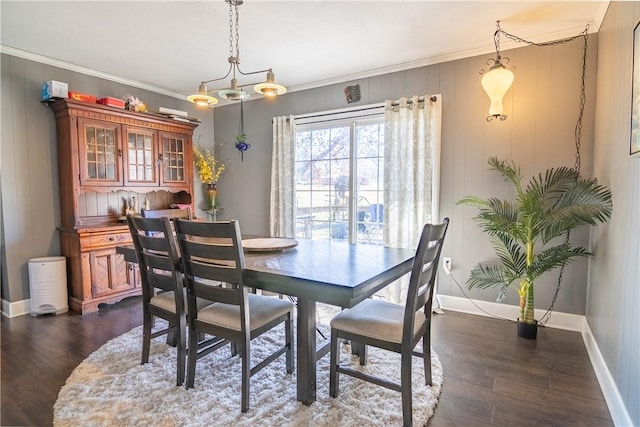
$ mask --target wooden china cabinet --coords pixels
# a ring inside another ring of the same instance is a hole
[[[83,314],[97,310],[99,304],[116,302],[125,297],[140,294],[139,276],[136,265],[126,262],[121,254],[116,253],[116,246],[132,242],[126,223],[122,221],[127,207],[132,207],[132,199],[136,197],[138,209],[142,209],[145,198],[153,200],[152,209],[165,209],[174,204],[190,204],[193,211],[193,181],[192,136],[197,124],[174,120],[160,115],[127,111],[118,108],[60,98],[49,104],[55,114],[57,135],[61,220],[60,228],[61,254],[67,258],[69,305],[72,310]]]

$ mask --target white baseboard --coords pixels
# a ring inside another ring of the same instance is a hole
[[[30,299],[23,300],[15,302],[10,302],[3,299],[2,302],[2,315],[10,318],[19,316],[29,314],[31,310],[30,305]]]
[[[596,341],[586,320],[585,316],[554,311],[545,326],[555,328],[581,332],[582,337],[593,368],[615,426],[633,426],[632,422],[614,379],[600,351]],[[519,307],[510,305],[464,298],[438,294],[437,298],[442,309],[461,312],[488,317],[495,316],[508,320],[515,321],[519,313]],[[536,309],[535,314],[536,318],[541,318],[546,311]],[[486,314],[483,310],[491,314]]]
[[[508,320],[515,321],[519,314],[519,307],[510,305],[492,302],[476,300],[470,300],[466,298],[439,294],[437,297],[440,302],[442,309],[463,312],[487,317],[496,316]],[[580,315],[553,311],[549,320],[545,325],[547,327],[583,332],[586,324],[585,317]],[[545,310],[535,309],[535,317],[540,319],[544,315]]]
[[[585,331],[582,332],[583,340],[595,373],[606,401],[611,416],[615,426],[632,426],[634,425],[623,401],[618,388],[612,375],[605,361],[589,326],[588,322],[585,322]]]

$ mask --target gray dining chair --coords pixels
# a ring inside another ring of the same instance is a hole
[[[175,225],[178,240],[181,249],[183,270],[187,283],[187,297],[190,316],[189,321],[190,334],[189,348],[197,348],[195,333],[204,333],[221,338],[221,341],[206,347],[202,346],[196,351],[189,351],[187,359],[186,388],[193,388],[195,382],[196,360],[231,342],[240,353],[242,377],[241,394],[241,411],[246,412],[249,408],[250,386],[250,377],[283,354],[286,354],[286,373],[293,373],[293,304],[286,300],[249,293],[244,283],[245,263],[239,225],[237,221],[202,222],[177,219]],[[281,324],[284,324],[285,334],[284,344],[263,360],[251,367],[251,340]],[[202,309],[196,308],[196,297],[210,301],[212,304]],[[227,287],[214,287],[203,280],[220,281],[231,285]]]
[[[350,309],[343,310],[331,320],[330,397],[337,397],[339,385],[339,374],[344,374],[400,392],[402,396],[403,425],[408,426],[412,425],[412,356],[422,357],[424,365],[426,385],[432,385],[430,350],[430,331],[432,299],[438,263],[449,221],[446,217],[441,225],[426,224],[423,229],[413,262],[405,306],[374,299],[367,299]],[[365,362],[367,345],[401,354],[401,378],[399,383],[341,365],[339,359],[338,344],[341,339],[357,343],[361,365]],[[422,352],[414,349],[422,339]]]
[[[148,363],[151,339],[168,334],[168,342],[177,347],[177,385],[182,385],[185,377],[186,339],[186,313],[185,296],[178,253],[169,218],[145,218],[128,215],[127,220],[136,252],[140,273],[143,301],[143,339],[141,364]],[[168,327],[152,333],[152,329],[154,325],[154,315],[170,322]]]

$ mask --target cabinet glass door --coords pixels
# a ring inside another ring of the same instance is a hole
[[[127,158],[125,170],[125,180],[127,184],[139,184],[157,185],[158,181],[156,177],[156,164],[157,158],[155,144],[155,132],[137,128],[125,127],[126,151]]]
[[[81,164],[81,183],[89,185],[107,185],[122,184],[122,179],[120,171],[120,157],[121,153],[119,149],[119,126],[108,123],[88,121],[80,121],[79,125],[82,132],[79,143]]]
[[[186,165],[191,160],[186,158],[185,147],[187,143],[187,137],[184,135],[164,133],[160,135],[161,141],[161,156],[162,160],[161,167],[161,185],[183,185],[189,182],[189,178],[186,173]]]

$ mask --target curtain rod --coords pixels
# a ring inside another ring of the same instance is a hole
[[[374,110],[384,109],[385,102],[377,103],[359,107],[344,108],[336,110],[332,110],[315,113],[297,115],[293,115],[294,119],[311,119],[343,114],[347,112],[371,112],[368,114],[363,114],[358,117],[365,117],[380,114]],[[433,95],[428,98],[432,102],[437,102],[437,96]],[[421,103],[425,101],[426,97],[424,96],[418,97],[418,102]],[[393,101],[391,105],[394,107],[400,106],[399,101]],[[408,99],[407,101],[408,105],[413,103],[413,99]],[[325,119],[324,121],[341,120],[339,119]],[[309,123],[315,123],[314,121]]]
[[[352,113],[352,112],[367,111],[378,109],[384,107],[384,103],[377,103],[363,106],[355,107],[351,107],[339,109],[313,113],[294,115],[294,119],[300,119],[321,117],[335,115],[339,114],[343,114],[347,112]]]
[[[433,95],[429,98],[430,103],[431,102],[437,102],[437,96]],[[420,96],[422,97],[418,97],[418,103],[423,102],[426,100],[425,96]],[[393,101],[391,104],[392,107],[395,107],[400,105],[399,102],[400,101]],[[408,104],[412,104],[413,102],[413,100],[412,99],[408,99],[407,102]]]

